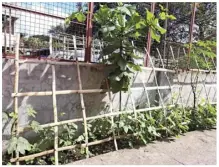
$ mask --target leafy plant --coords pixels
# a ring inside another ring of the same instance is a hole
[[[195,43],[193,43],[191,47],[190,62],[189,67],[192,68],[209,69],[207,68],[214,69],[215,69],[215,67],[212,61],[214,61],[214,58],[216,58],[216,41],[208,41],[210,40],[202,41],[200,40]],[[179,67],[182,68],[187,68],[187,65],[188,57],[184,58],[179,60]],[[188,49],[189,48],[189,44],[187,44],[184,46]],[[203,55],[204,53],[204,57]]]
[[[167,14],[167,11],[163,9],[158,19],[155,15],[146,9],[146,18],[143,18],[136,10],[136,6],[119,3],[118,2],[118,6],[112,9],[108,8],[107,5],[101,5],[99,10],[94,14],[94,20],[99,26],[98,37],[103,41],[104,47],[103,45],[102,56],[99,58],[106,64],[110,64],[114,65],[113,71],[109,74],[108,79],[109,79],[111,88],[114,93],[121,91],[128,91],[132,82],[133,77],[135,72],[141,71],[140,65],[135,60],[143,58],[138,55],[134,54],[133,50],[138,50],[131,42],[132,39],[137,39],[141,36],[146,36],[146,30],[149,29],[152,39],[153,39],[159,42],[160,40],[160,34],[163,34],[167,31],[159,25],[159,19],[164,20],[168,18],[171,19],[175,19],[175,17]],[[78,21],[84,21],[85,17],[82,12],[76,12],[66,19],[66,23],[69,23],[70,20],[77,18]]]

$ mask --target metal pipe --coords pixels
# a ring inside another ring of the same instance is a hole
[[[5,48],[4,52],[6,55],[7,51],[7,39],[6,34],[7,24],[7,20],[6,11],[5,9],[4,23],[4,48]]]
[[[11,7],[9,10],[9,52],[11,53],[12,52],[11,39],[12,28],[12,24],[11,21],[12,23],[11,12]]]
[[[190,62],[190,58],[191,50],[193,39],[193,30],[195,18],[196,7],[197,3],[193,3],[192,14],[191,16],[190,29],[189,43],[188,54],[188,61],[187,62],[188,68],[189,70]]]
[[[149,28],[148,35],[147,46],[147,50],[150,55],[151,47],[151,35],[150,30]],[[151,11],[154,15],[155,6],[155,2],[151,3]],[[149,62],[148,58],[148,54],[146,54],[145,66],[147,67],[148,65],[148,60]]]
[[[85,62],[91,62],[91,50],[92,34],[92,20],[93,12],[94,4],[93,2],[89,2],[88,7],[88,12],[89,10],[87,17],[86,33],[86,39],[85,54]]]
[[[163,55],[163,59],[165,59],[166,57],[166,41],[167,33],[165,33],[164,38],[164,46]],[[164,28],[167,30],[168,19],[166,19],[165,22]],[[166,4],[166,9],[168,9],[168,1]],[[169,64],[165,65],[168,66],[168,65]],[[166,58],[168,59],[168,57]]]

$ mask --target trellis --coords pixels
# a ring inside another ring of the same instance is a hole
[[[87,121],[105,117],[111,117],[112,126],[114,123],[114,117],[123,114],[132,113],[136,114],[140,112],[150,112],[154,110],[162,109],[165,115],[167,109],[165,108],[174,107],[180,99],[183,110],[184,110],[184,106],[182,103],[182,97],[181,93],[182,91],[183,85],[180,85],[179,78],[177,77],[178,86],[171,86],[169,78],[167,74],[168,73],[178,74],[180,71],[179,69],[173,70],[164,68],[164,64],[159,50],[157,50],[162,66],[162,68],[157,68],[153,65],[154,63],[146,49],[145,50],[148,56],[151,66],[152,67],[142,67],[142,69],[147,71],[151,71],[150,77],[152,74],[154,77],[156,86],[149,87],[142,81],[143,87],[147,97],[148,101],[148,107],[141,109],[136,109],[135,102],[132,95],[132,91],[139,89],[137,88],[131,88],[130,94],[132,106],[132,110],[118,111],[113,111],[112,93],[110,90],[108,81],[106,80],[107,89],[91,89],[85,90],[82,88],[82,84],[80,70],[80,66],[91,66],[101,68],[105,65],[101,64],[95,64],[75,62],[60,62],[49,60],[33,60],[29,59],[25,60],[19,60],[19,41],[20,37],[18,34],[16,42],[15,71],[14,93],[11,94],[14,99],[14,110],[18,117],[17,121],[15,125],[16,129],[16,136],[19,136],[20,133],[31,130],[30,126],[25,128],[19,127],[18,120],[19,120],[18,107],[18,97],[29,96],[52,96],[53,104],[54,122],[52,123],[40,125],[43,128],[55,127],[54,144],[54,149],[48,150],[38,153],[26,156],[19,157],[19,152],[16,152],[16,157],[11,159],[10,162],[15,162],[18,166],[20,161],[22,161],[54,153],[55,157],[55,164],[58,165],[58,152],[61,151],[73,149],[79,146],[86,149],[86,157],[89,157],[88,151],[90,146],[96,145],[110,141],[114,141],[114,145],[116,150],[118,150],[117,139],[124,138],[132,134],[122,135],[116,135],[113,130],[113,136],[98,141],[88,142],[88,136]],[[52,91],[36,92],[26,92],[20,93],[18,92],[19,76],[19,65],[24,63],[50,64],[52,69]],[[80,95],[80,100],[82,111],[82,118],[80,118],[62,121],[58,121],[57,110],[56,95],[76,94],[76,93]],[[77,144],[63,147],[58,147],[58,126],[70,123],[74,123],[77,122],[84,122],[85,143],[81,144]],[[56,74],[55,65],[76,65],[77,69],[78,86],[78,90],[66,90],[56,91]],[[110,106],[110,112],[100,115],[89,117],[86,116],[86,111],[83,94],[94,93],[100,93],[104,92],[108,94],[108,99]],[[165,105],[163,99],[161,95],[160,90],[170,90],[171,96],[172,99],[172,88],[179,88],[179,94],[176,103],[172,101],[170,105]],[[148,95],[148,90],[155,90],[158,92],[161,105],[153,107],[151,106]],[[156,71],[164,72],[166,78],[168,82],[168,86],[161,86],[158,84],[158,80],[156,76]],[[201,73],[211,74],[215,75],[212,79],[212,82],[215,82],[216,71],[209,68],[207,70],[203,70],[199,69],[190,69],[190,72],[197,72],[197,75]],[[209,103],[209,91],[205,93]],[[203,88],[206,90],[207,85],[203,81]],[[172,57],[175,62],[175,56],[172,50]],[[216,87],[216,85],[211,85],[211,87]],[[188,74],[187,70],[187,74],[184,79],[185,80]]]

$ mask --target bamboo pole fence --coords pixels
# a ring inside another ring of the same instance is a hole
[[[59,151],[69,150],[78,147],[84,148],[86,151],[86,157],[89,158],[89,146],[91,146],[103,143],[110,141],[114,141],[115,150],[118,150],[117,140],[120,139],[132,136],[132,134],[120,135],[116,135],[114,130],[112,136],[98,141],[88,142],[89,135],[88,137],[87,121],[101,118],[110,117],[112,125],[114,124],[114,117],[123,114],[127,114],[134,113],[136,117],[136,114],[142,112],[150,112],[154,110],[158,110],[162,109],[166,115],[166,108],[176,107],[175,106],[178,102],[165,105],[160,90],[165,90],[167,89],[171,91],[171,98],[172,96],[172,88],[179,88],[179,92],[178,99],[181,99],[181,105],[182,103],[182,97],[181,92],[184,85],[180,85],[179,78],[177,79],[178,86],[171,86],[170,79],[166,73],[172,73],[177,74],[181,71],[179,69],[175,70],[165,69],[161,54],[159,52],[159,57],[162,64],[162,68],[155,68],[150,55],[145,48],[148,58],[152,67],[144,67],[141,69],[151,71],[150,76],[153,75],[154,77],[156,87],[148,87],[142,80],[143,88],[146,93],[147,97],[147,107],[142,109],[136,109],[135,103],[134,99],[132,95],[132,91],[140,90],[136,88],[131,88],[131,98],[132,108],[131,110],[117,111],[113,111],[112,93],[110,89],[108,81],[106,80],[107,89],[93,89],[83,90],[80,69],[81,66],[99,67],[103,67],[102,65],[98,64],[75,62],[60,62],[49,60],[44,61],[40,60],[19,60],[19,40],[20,36],[18,34],[16,42],[15,70],[15,76],[14,93],[11,94],[14,99],[14,106],[15,112],[18,116],[18,119],[16,125],[16,136],[24,132],[32,130],[30,126],[24,127],[19,127],[18,120],[19,120],[18,102],[18,97],[29,96],[52,96],[53,102],[53,106],[54,122],[46,124],[40,125],[43,128],[50,128],[54,127],[55,131],[54,139],[54,147],[53,149],[30,155],[20,157],[18,152],[15,157],[10,159],[11,162],[15,162],[19,166],[19,162],[31,159],[50,154],[55,154],[55,164],[58,165],[59,161],[58,155]],[[18,92],[19,76],[19,64],[23,63],[28,63],[49,64],[52,69],[52,91],[36,92],[26,92],[20,93]],[[80,102],[82,110],[82,118],[78,118],[69,120],[62,121],[58,121],[56,96],[61,94],[80,94]],[[76,122],[82,122],[84,127],[84,131],[85,143],[81,144],[76,144],[68,146],[62,147],[58,147],[58,126]],[[56,91],[56,80],[55,65],[76,65],[77,69],[77,74],[78,90],[68,90]],[[110,112],[104,114],[88,117],[86,115],[86,111],[83,94],[87,94],[90,93],[108,93],[108,99],[110,107]],[[147,90],[155,90],[158,92],[161,103],[161,105],[155,106],[151,106]],[[165,73],[165,76],[168,81],[168,86],[162,86],[158,85],[156,74],[157,70]],[[190,69],[187,73],[191,72],[204,73],[214,74],[216,72],[208,68],[208,70]],[[175,60],[173,52],[172,51],[173,60]],[[209,85],[209,87],[213,87],[217,85]],[[204,88],[208,87],[205,83]],[[206,96],[210,96],[207,93]],[[183,79],[185,80],[187,76]]]

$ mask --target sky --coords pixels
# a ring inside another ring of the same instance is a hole
[[[50,17],[37,14],[23,11],[16,10],[12,9],[11,11],[11,15],[16,17],[18,18],[15,23],[15,33],[24,33],[31,36],[32,35],[42,35],[42,34],[46,35],[51,28],[52,26],[56,26],[60,24],[64,24],[64,20]],[[10,2],[6,4],[9,4],[39,12],[50,14],[63,17],[67,17],[73,12],[77,10],[76,3],[77,2]],[[2,10],[3,14],[5,10],[6,9],[6,13],[9,14],[9,10],[8,8],[3,8]]]

